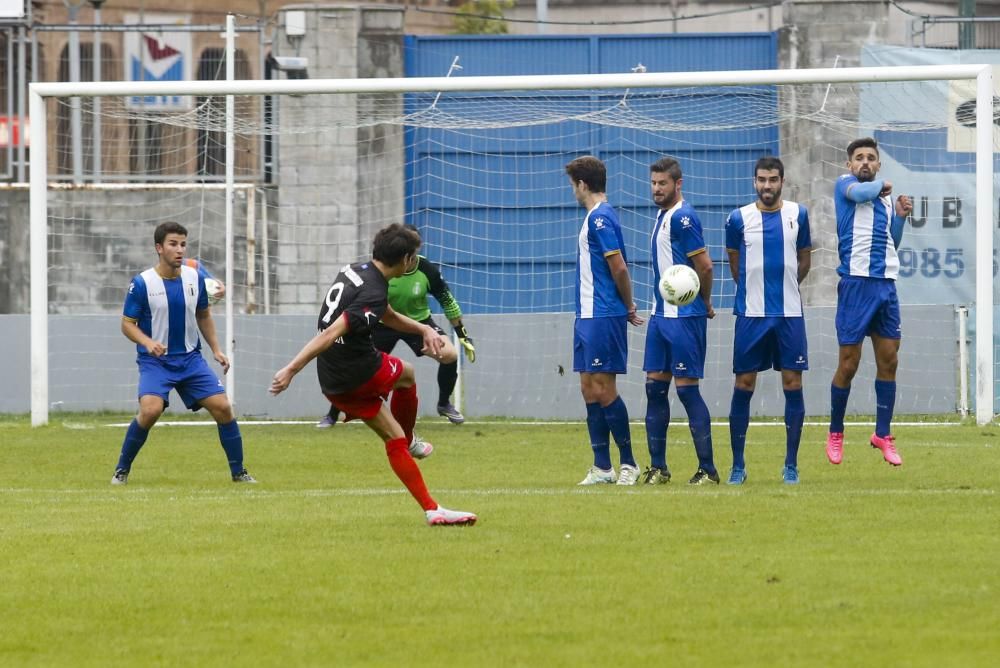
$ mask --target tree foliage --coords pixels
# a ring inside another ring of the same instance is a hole
[[[514,0],[468,0],[458,7],[453,26],[453,34],[508,34],[508,26],[504,18],[504,11],[514,6]]]

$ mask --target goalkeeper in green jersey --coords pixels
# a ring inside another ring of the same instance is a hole
[[[445,343],[439,356],[437,413],[456,425],[464,422],[464,417],[450,401],[458,376],[457,352],[442,328],[432,319],[427,296],[432,294],[440,305],[458,337],[463,350],[469,362],[474,362],[476,357],[474,343],[462,322],[462,312],[437,266],[420,255],[416,267],[403,275],[389,280],[388,295],[389,304],[394,311],[433,328],[443,336]],[[423,355],[422,349],[424,345],[423,337],[394,330],[380,322],[374,327],[373,340],[376,349],[390,354],[398,341],[403,340],[418,357]],[[335,407],[331,407],[330,413],[316,425],[321,428],[332,426],[338,420],[339,412]],[[439,359],[450,359],[455,360],[447,364]]]

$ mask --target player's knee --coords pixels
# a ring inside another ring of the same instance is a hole
[[[449,345],[443,348],[437,360],[441,364],[451,364],[456,362],[458,357],[456,347]]]
[[[396,388],[406,388],[411,387],[416,384],[415,372],[413,366],[407,362],[403,362],[403,368],[400,376],[395,383],[393,387]]]

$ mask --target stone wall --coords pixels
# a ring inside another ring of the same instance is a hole
[[[279,313],[315,313],[322,291],[343,264],[367,257],[373,232],[388,221],[402,221],[404,200],[403,128],[389,125],[356,126],[372,105],[398,104],[402,111],[401,96],[330,95],[275,98],[279,118],[313,118],[321,128],[323,117],[332,122],[322,131],[294,132],[295,128],[284,126],[279,142],[277,297]],[[403,11],[399,8],[363,6],[307,6],[287,8],[278,15],[280,28],[273,48],[277,55],[306,57],[310,78],[403,77]],[[284,32],[286,10],[306,11],[306,35],[289,39]]]

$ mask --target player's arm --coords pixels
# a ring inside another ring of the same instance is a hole
[[[858,203],[869,202],[878,199],[884,192],[888,188],[891,194],[891,183],[881,180],[874,180],[870,182],[856,182],[849,184],[846,188],[844,193],[847,198],[853,202]]]
[[[219,346],[214,321],[211,314],[211,310],[207,306],[196,309],[195,315],[197,324],[202,336],[212,352],[215,360],[222,366],[225,375],[230,367],[230,362]]]
[[[797,274],[797,281],[799,285],[804,281],[811,268],[811,254],[812,250],[810,226],[808,216],[808,211],[805,206],[800,206],[799,216],[798,220],[799,228],[796,244],[798,265]]]
[[[277,372],[272,380],[269,391],[272,395],[276,395],[287,389],[295,375],[301,371],[306,365],[321,353],[333,345],[336,340],[348,333],[349,327],[346,313],[344,313],[328,327],[320,332],[310,340],[288,364]]]
[[[906,195],[900,195],[895,202],[894,215],[890,223],[890,233],[895,249],[899,247],[901,242],[903,231],[907,217],[911,214],[913,207],[912,199]]]
[[[627,316],[628,322],[637,326],[642,324],[643,320],[637,313],[637,307],[633,299],[632,286],[630,275],[622,253],[618,250],[605,252],[605,259],[608,264],[611,275],[620,296],[628,311]]]
[[[142,315],[149,312],[148,298],[144,281],[140,276],[135,276],[130,283],[124,302],[121,326],[121,331],[125,337],[138,345],[145,347],[147,353],[155,357],[159,357],[167,353],[167,347],[144,333],[137,323]]]
[[[738,250],[727,249],[728,262],[730,270],[731,276],[734,282],[738,282],[739,252]]]
[[[730,213],[725,223],[726,249],[731,276],[734,282],[738,282],[740,249],[743,243],[743,233],[742,218],[739,208]]]
[[[385,325],[398,331],[422,335],[424,345],[424,351],[429,353],[435,358],[439,356],[444,344],[442,337],[435,329],[414,320],[404,315],[398,313],[388,306],[381,319]]]
[[[797,278],[799,285],[803,282],[807,276],[811,268],[811,248],[802,248],[797,251],[798,267],[797,274]]]
[[[714,318],[715,314],[711,300],[712,284],[714,271],[712,262],[706,248],[700,250],[688,255],[699,278],[700,284],[700,295],[707,308],[707,316],[709,319]]]
[[[167,350],[163,344],[146,335],[139,327],[135,320],[124,315],[121,322],[121,332],[131,341],[146,348],[147,352],[154,357],[159,357],[165,354]]]

